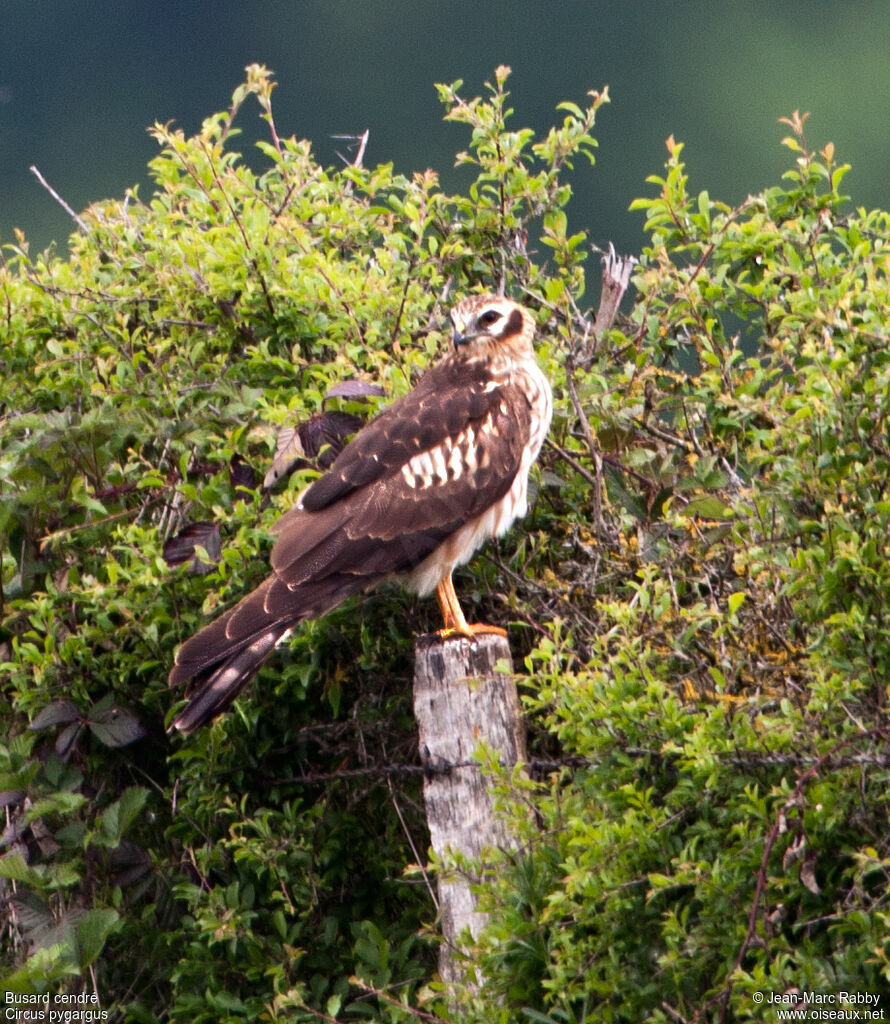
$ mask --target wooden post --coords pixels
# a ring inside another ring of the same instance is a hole
[[[466,928],[475,940],[486,923],[486,916],[476,909],[476,896],[471,890],[472,880],[456,870],[448,870],[449,853],[484,862],[486,849],[517,847],[517,841],[497,817],[481,771],[476,765],[466,766],[482,741],[498,753],[502,764],[512,765],[527,759],[517,691],[512,676],[493,671],[497,662],[503,660],[513,668],[507,639],[488,633],[471,640],[458,638],[443,641],[433,633],[418,637],[415,647],[414,702],[422,758],[431,766],[423,787],[432,847],[441,866],[437,884],[443,937],[439,965],[441,979],[450,988],[467,981],[468,972],[459,940]]]

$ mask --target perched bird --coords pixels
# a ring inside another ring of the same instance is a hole
[[[534,320],[527,310],[510,299],[487,294],[470,296],[452,308],[453,350],[422,376],[415,389],[392,404],[364,427],[273,527],[278,536],[271,554],[272,574],[246,597],[179,647],[169,683],[189,681],[188,702],[171,726],[188,733],[226,709],[275,648],[301,620],[322,616],[349,596],[393,577],[421,597],[435,591],[444,618],[443,637],[505,632],[497,627],[466,622],[450,577],[455,566],[465,563],[484,541],[505,532],[514,520],[526,513],[528,473],[543,443],[552,415],[552,390],[533,353]]]

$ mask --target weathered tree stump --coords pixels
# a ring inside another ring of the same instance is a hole
[[[459,939],[466,929],[475,940],[488,920],[476,907],[477,899],[471,888],[474,879],[448,865],[467,857],[481,863],[483,876],[487,850],[515,848],[518,843],[495,813],[483,774],[471,759],[482,742],[498,754],[502,764],[511,765],[527,759],[517,690],[512,676],[493,671],[497,661],[504,660],[512,667],[508,640],[493,634],[480,635],[473,640],[458,638],[443,641],[433,633],[419,637],[415,645],[414,701],[421,755],[431,768],[424,781],[424,795],[432,846],[440,866],[437,882],[443,940],[438,968],[443,981],[449,988],[467,982],[468,964]]]

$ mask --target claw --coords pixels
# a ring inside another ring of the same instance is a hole
[[[482,634],[490,634],[506,637],[508,633],[503,628],[483,623],[467,623],[454,590],[450,572],[437,586],[436,595],[443,615],[444,626],[435,632],[441,639],[450,639],[456,637],[462,637],[470,639]]]
[[[444,627],[434,632],[442,639],[450,639],[461,637],[472,639],[478,635],[490,634],[506,638],[508,634],[506,630],[498,626],[482,623],[465,624],[463,629],[457,626]]]

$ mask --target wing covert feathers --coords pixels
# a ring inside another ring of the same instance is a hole
[[[492,391],[485,392],[487,381],[480,379],[478,368],[471,365],[440,363],[425,374],[415,389],[395,402],[364,427],[339,455],[329,470],[309,487],[302,497],[301,503],[306,510],[313,511],[326,507],[346,494],[376,481],[399,469],[414,456],[437,445],[449,437],[456,437],[466,425],[484,418],[491,410],[496,400]]]

